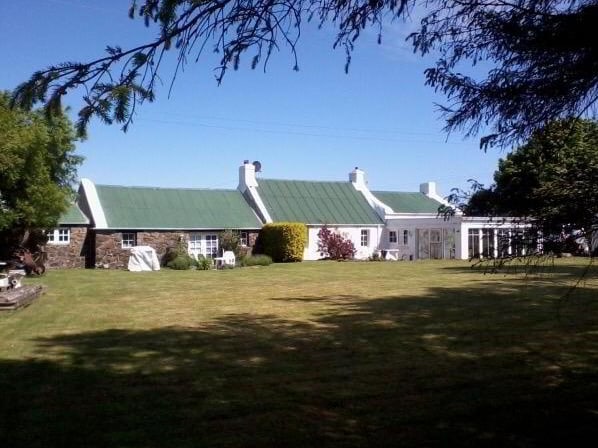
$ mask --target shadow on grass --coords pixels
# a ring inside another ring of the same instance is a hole
[[[171,327],[145,331],[109,330],[37,340],[39,358],[19,361],[0,361],[0,447],[205,447],[268,446],[302,447],[341,446],[575,446],[598,437],[598,316],[594,290],[579,288],[574,299],[557,313],[555,303],[562,291],[557,287],[537,287],[533,297],[518,294],[519,289],[488,289],[483,286],[475,289],[435,289],[426,296],[367,299],[349,296],[285,299],[318,302],[322,313],[312,321],[283,320],[275,316],[235,314],[191,328]]]
[[[509,261],[492,259],[475,261],[471,261],[469,266],[460,265],[443,267],[443,270],[458,273],[467,273],[476,272],[497,275],[510,275],[527,274],[533,276],[550,276],[552,281],[556,278],[573,279],[594,278],[598,277],[598,265],[594,258],[584,258],[578,257],[574,259],[579,262],[575,264],[564,264],[558,258],[550,256],[533,256],[528,258],[514,259]]]

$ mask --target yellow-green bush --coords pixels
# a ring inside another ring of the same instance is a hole
[[[261,252],[269,256],[276,262],[293,262],[302,261],[305,247],[307,240],[307,228],[304,223],[290,222],[279,222],[264,225],[260,232],[258,244]]]

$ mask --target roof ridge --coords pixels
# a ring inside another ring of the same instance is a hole
[[[102,184],[94,184],[98,187],[118,188],[139,189],[165,190],[170,190],[199,191],[203,191],[226,192],[234,192],[238,191],[237,189],[209,188],[203,188],[181,187],[167,187],[145,186],[130,186],[124,185]]]
[[[331,183],[350,184],[350,182],[345,180],[346,181],[340,180],[317,180],[295,179],[289,179],[267,178],[257,178],[258,183],[258,185],[260,180],[271,181],[283,181],[287,182],[318,183]]]
[[[415,194],[419,194],[426,195],[420,191],[406,191],[386,190],[369,190],[373,193],[404,193]]]

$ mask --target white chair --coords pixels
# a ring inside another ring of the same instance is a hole
[[[225,251],[222,256],[223,257],[218,257],[214,258],[215,265],[216,269],[221,269],[227,266],[231,266],[234,267],[235,265],[236,258],[233,251]]]
[[[230,251],[225,251],[222,256],[224,265],[232,266],[234,267],[235,266],[236,258],[234,252]]]

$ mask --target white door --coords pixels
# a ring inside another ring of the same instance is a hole
[[[429,231],[426,229],[418,229],[417,233],[418,239],[417,243],[418,247],[418,259],[430,259],[430,248]]]
[[[431,259],[443,259],[442,237],[442,233],[440,229],[431,229],[430,232],[430,251],[429,251]]]

